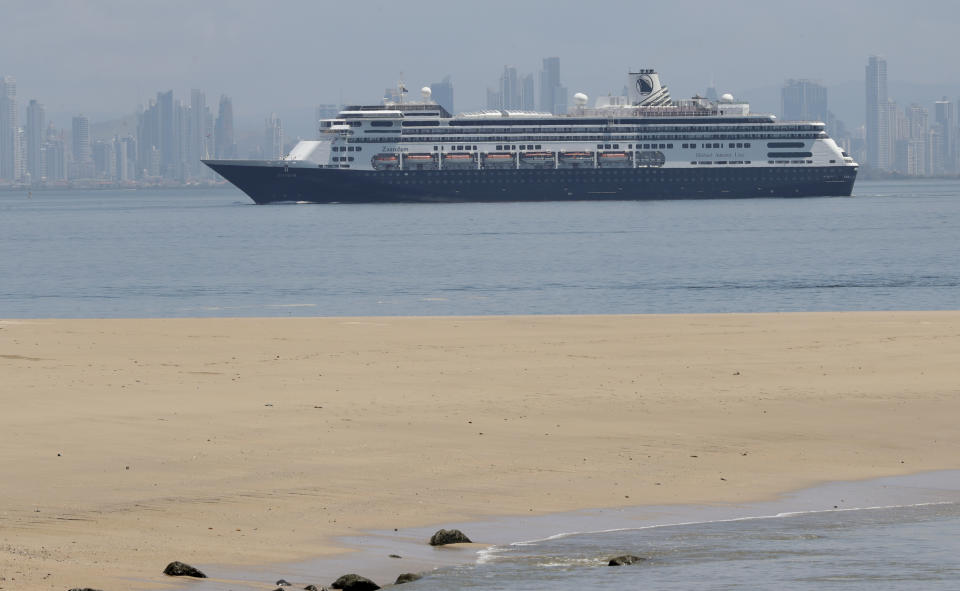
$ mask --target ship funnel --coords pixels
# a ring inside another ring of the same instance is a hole
[[[628,72],[628,84],[630,104],[645,106],[670,106],[671,101],[668,88],[662,85],[658,73],[651,69],[642,69],[635,72]]]

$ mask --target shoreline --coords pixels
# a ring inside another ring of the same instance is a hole
[[[587,508],[749,502],[825,482],[960,468],[953,452],[960,441],[954,418],[960,409],[953,361],[960,356],[960,311],[618,316],[255,318],[0,321],[0,363],[6,379],[0,428],[0,465],[10,476],[0,486],[7,503],[0,513],[0,585],[37,589],[167,587],[181,583],[158,574],[171,559],[198,565],[283,564],[342,551],[342,540],[374,531],[409,530],[425,523],[453,524],[500,516],[551,515]]]
[[[595,508],[535,516],[491,516],[484,520],[411,527],[399,532],[374,530],[337,541],[350,550],[343,554],[286,563],[240,567],[233,565],[217,565],[216,570],[222,579],[203,584],[206,591],[259,589],[279,578],[289,580],[295,589],[308,584],[327,585],[341,575],[349,572],[361,574],[383,586],[390,585],[403,571],[426,575],[441,570],[483,562],[510,547],[534,544],[562,537],[612,533],[631,530],[699,526],[721,522],[763,519],[820,513],[905,508],[936,504],[960,504],[960,469],[919,473],[854,481],[833,481],[782,493],[771,499],[732,504],[646,505],[611,508]],[[460,529],[479,542],[436,548],[428,546],[426,540],[439,527]],[[194,582],[175,589],[195,588]],[[402,559],[390,558],[391,554],[401,555]]]

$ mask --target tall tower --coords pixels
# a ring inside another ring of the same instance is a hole
[[[885,59],[877,56],[870,56],[865,71],[866,111],[866,137],[867,161],[870,166],[879,170],[890,170],[891,165],[890,117],[887,90],[887,64]]]
[[[942,174],[955,172],[957,146],[956,142],[957,128],[953,103],[949,101],[946,96],[943,99],[934,103],[934,119],[937,130],[942,139],[938,152],[933,155],[935,164],[937,167],[936,174]]]
[[[434,101],[446,109],[450,114],[454,114],[454,100],[453,87],[449,75],[446,75],[441,82],[431,84],[432,97]]]
[[[93,177],[92,156],[89,125],[89,120],[86,116],[81,114],[72,118],[72,151],[74,163],[76,164],[75,178],[89,178]]]
[[[520,108],[525,111],[536,111],[534,91],[534,77],[531,73],[520,77],[520,94],[519,98],[520,104]]]
[[[205,176],[205,168],[199,160],[210,156],[210,139],[211,131],[209,127],[210,114],[206,102],[205,95],[198,89],[192,89],[189,113],[188,134],[189,140],[187,148],[187,166],[190,176]]]
[[[280,159],[283,155],[283,135],[281,122],[276,113],[272,113],[266,120],[264,144],[264,158],[270,160]]]
[[[223,159],[236,158],[234,134],[234,119],[231,99],[227,95],[222,95],[219,104],[219,110],[214,133],[216,158]]]
[[[567,89],[560,82],[560,62],[559,57],[549,57],[543,59],[543,68],[540,74],[540,111],[549,112],[556,114],[565,114],[567,110]]]
[[[27,108],[26,131],[26,169],[34,183],[39,182],[46,174],[43,159],[43,145],[46,140],[45,108],[35,100],[30,100]]]
[[[500,81],[500,92],[503,109],[517,110],[521,108],[519,80],[517,69],[512,66],[504,66],[504,71]]]
[[[828,118],[827,95],[827,89],[816,82],[808,80],[795,80],[791,79],[786,81],[781,92],[781,116],[784,120],[793,121],[818,121],[826,123]]]
[[[20,166],[19,142],[17,141],[18,115],[16,96],[16,79],[11,76],[0,77],[0,178],[12,181],[16,181],[15,175]]]

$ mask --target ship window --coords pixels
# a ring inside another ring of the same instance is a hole
[[[744,143],[744,147],[746,148],[750,148],[751,146],[751,144],[749,143]]]
[[[720,148],[721,146],[721,144],[719,143],[714,143],[713,146],[713,148]]]
[[[836,163],[836,160],[830,160],[829,163]]]
[[[801,142],[768,142],[767,145],[768,148],[803,148],[805,143]]]
[[[377,120],[369,122],[372,127],[392,127],[395,123],[392,121],[382,121]]]
[[[613,148],[615,149],[619,149],[619,144],[613,144]]]
[[[348,159],[346,160],[350,161],[354,161],[354,157],[352,156],[346,158]]]
[[[743,143],[737,143],[736,146],[737,148],[741,148],[743,147]]]
[[[672,144],[667,144],[667,148],[670,149],[671,149],[675,146]]]
[[[787,158],[791,159],[798,158],[807,158],[812,157],[812,152],[768,152],[768,158]]]
[[[597,144],[597,148],[600,149],[604,148],[603,147],[603,145],[601,144]]]
[[[501,145],[496,145],[496,149],[498,150],[502,150],[503,148],[503,146]]]
[[[539,145],[535,145],[535,149],[539,150],[540,148],[541,150],[542,146],[538,144]]]

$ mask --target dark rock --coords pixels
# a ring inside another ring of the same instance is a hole
[[[96,589],[91,588],[75,588],[68,590],[71,591],[101,591]]]
[[[344,591],[375,591],[381,588],[378,585],[369,579],[355,574],[347,574],[337,579],[330,587],[334,589],[340,589]]]
[[[175,561],[168,564],[163,573],[169,576],[185,576],[199,578],[206,578],[206,575],[202,572],[194,567],[179,561]]]
[[[405,573],[398,576],[395,582],[396,585],[412,582],[421,579],[422,575],[417,574],[413,573]]]
[[[440,529],[431,538],[429,542],[431,546],[437,546],[458,543],[471,543],[470,539],[458,529],[447,530],[445,529]]]
[[[646,558],[632,555],[622,555],[610,559],[608,565],[609,566],[613,566],[630,565],[641,562],[647,560]]]
[[[275,584],[280,587],[286,586],[290,586],[291,584],[287,581],[284,579],[279,579]]]
[[[311,584],[304,587],[304,591],[326,591],[326,588],[319,588],[315,585]]]

